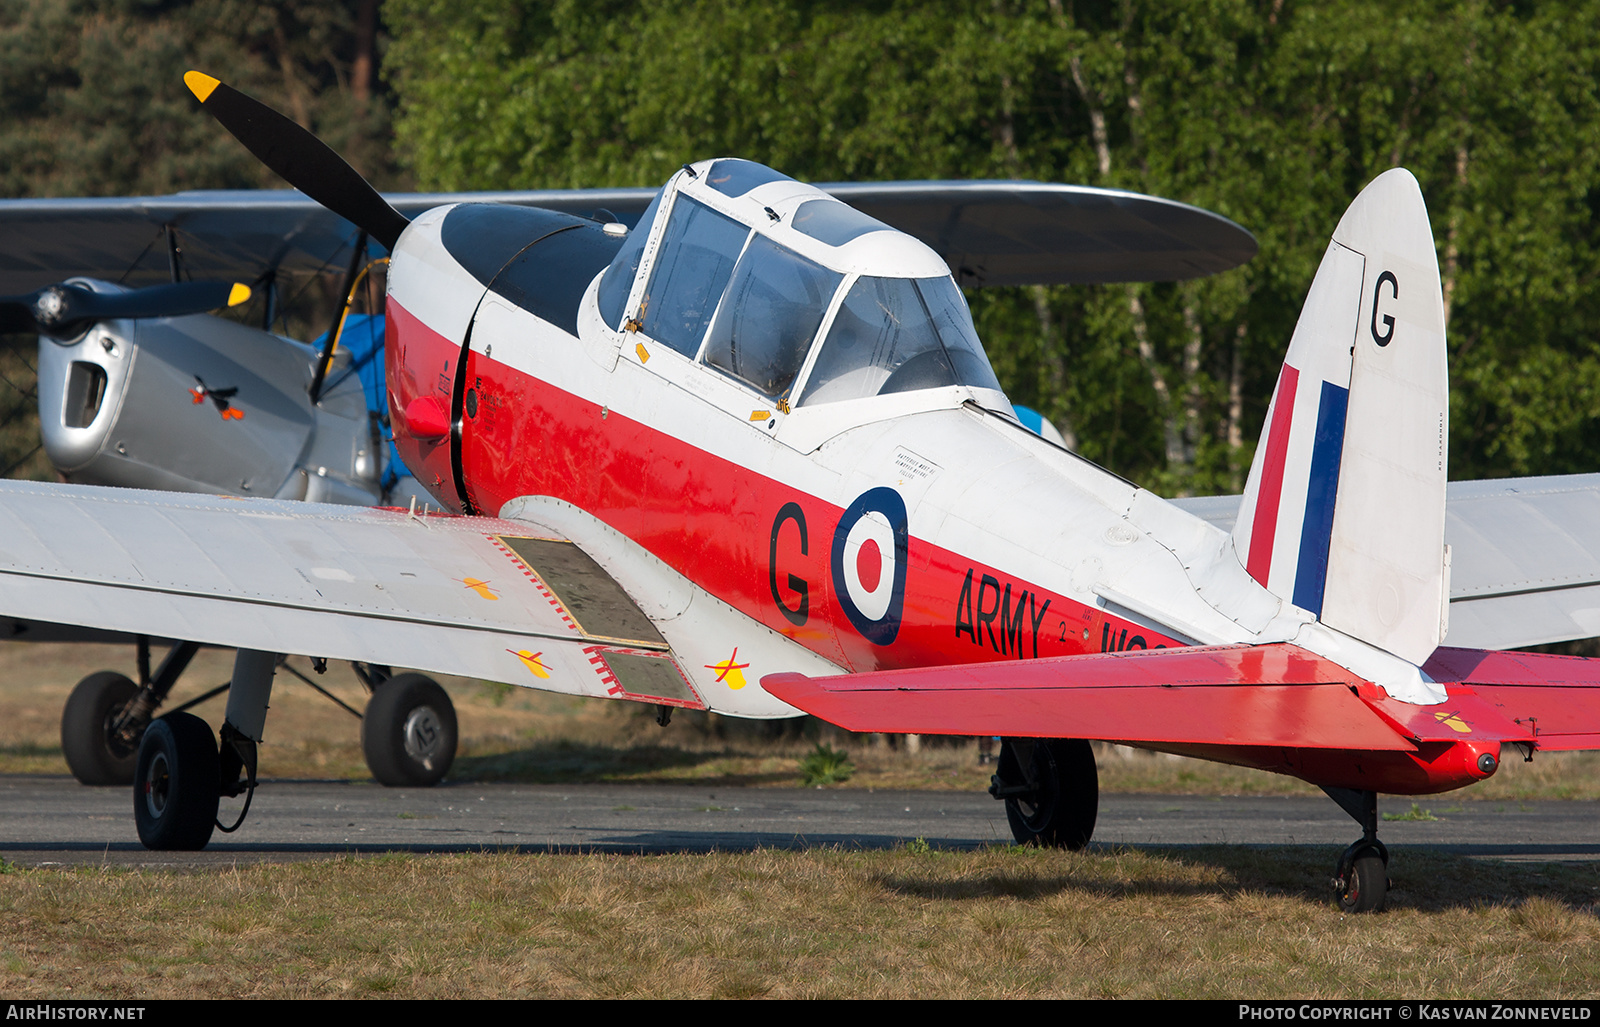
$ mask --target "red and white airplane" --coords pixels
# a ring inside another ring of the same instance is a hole
[[[451,516],[19,483],[0,488],[0,614],[239,647],[220,757],[207,725],[181,713],[154,722],[141,745],[134,806],[142,841],[155,849],[204,846],[223,794],[252,779],[277,653],[370,661],[753,718],[813,713],[852,730],[1004,736],[995,787],[1019,841],[1082,847],[1093,833],[1098,793],[1091,738],[1288,773],[1321,786],[1364,827],[1334,875],[1346,909],[1382,908],[1388,855],[1377,838],[1376,792],[1423,795],[1483,780],[1509,755],[1600,746],[1600,666],[1583,660],[1442,646],[1454,604],[1470,637],[1517,645],[1594,633],[1595,528],[1562,531],[1553,572],[1531,578],[1518,564],[1530,524],[1588,522],[1600,489],[1591,479],[1484,485],[1450,500],[1456,555],[1446,543],[1447,356],[1438,268],[1420,188],[1405,170],[1381,174],[1340,220],[1293,337],[1242,501],[1167,502],[1023,428],[993,375],[950,267],[933,249],[813,187],[746,160],[688,164],[660,190],[633,231],[549,210],[463,203],[404,217],[303,130],[210,77],[187,77],[204,106],[272,168],[390,249],[386,347],[390,409],[403,459]]]

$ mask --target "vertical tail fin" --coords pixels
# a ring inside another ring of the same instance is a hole
[[[1309,292],[1283,365],[1233,533],[1234,550],[1250,575],[1276,595],[1316,615],[1324,624],[1419,664],[1442,640],[1448,592],[1443,548],[1448,390],[1442,295],[1432,234],[1419,186],[1410,173],[1397,168],[1379,176],[1356,198],[1339,223]]]

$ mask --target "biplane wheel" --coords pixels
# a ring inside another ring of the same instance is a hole
[[[128,785],[134,782],[138,755],[138,743],[128,744],[113,734],[112,726],[123,709],[138,693],[139,687],[124,675],[111,671],[102,671],[87,676],[76,685],[64,706],[61,725],[62,752],[73,775],[83,785]]]
[[[1339,895],[1340,910],[1345,913],[1379,912],[1385,907],[1388,887],[1387,870],[1384,860],[1370,850],[1354,860],[1345,878],[1345,884]]]
[[[1005,739],[996,775],[1004,785],[1035,784],[1030,794],[1008,796],[1005,801],[1008,820],[1017,843],[1081,850],[1090,840],[1096,822],[1098,799],[1098,776],[1093,752],[1088,742],[1080,739]],[[1032,775],[1024,774],[1018,749],[1031,750]]]
[[[366,706],[361,727],[362,746],[368,767],[377,781],[388,787],[433,786],[445,776],[453,762],[457,745],[457,719],[450,697],[438,683],[423,674],[405,673],[390,678],[375,689]]]
[[[134,810],[139,839],[151,850],[198,851],[206,847],[215,825],[219,802],[219,754],[210,725],[195,715],[179,712],[152,721],[140,743],[134,787]]]

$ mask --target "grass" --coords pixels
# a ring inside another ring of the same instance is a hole
[[[387,856],[190,871],[24,868],[0,859],[0,993],[17,998],[444,997],[1289,997],[1584,998],[1600,994],[1600,876],[1593,865],[1505,865],[1409,850],[1398,865],[1389,913],[1342,919],[1330,902],[1326,849],[1221,847],[1180,849],[1092,847],[1083,854],[1011,848],[946,853],[920,838],[890,851],[813,850],[647,856],[501,852],[464,856]],[[809,723],[769,726],[680,714],[664,732],[643,708],[445,679],[461,719],[462,753],[451,776],[464,780],[672,782],[797,787],[805,769],[849,770],[851,787],[982,790],[994,766],[979,764],[976,743],[849,735]],[[58,740],[60,706],[74,681],[97,668],[132,664],[123,648],[0,644],[0,773],[65,773]],[[267,776],[366,779],[355,721],[297,683],[283,678],[275,688],[262,767]],[[1096,746],[1102,790],[1197,795],[1314,793],[1292,779],[1112,746]],[[1600,761],[1588,755],[1512,763],[1470,795],[1513,803],[1539,798],[1600,797]],[[173,698],[179,702],[228,676],[229,654],[203,652]],[[321,681],[359,707],[361,690],[337,667]],[[196,708],[216,726],[224,705],[220,698]],[[1430,819],[1434,812],[1415,806],[1400,819]]]
[[[1409,811],[1398,813],[1390,813],[1382,814],[1382,820],[1387,821],[1437,821],[1441,818],[1433,814],[1431,810],[1422,808],[1414,800]]]
[[[843,751],[819,742],[812,751],[799,761],[803,785],[816,787],[845,782],[851,778],[854,768],[847,754]]]
[[[13,998],[620,997],[1304,998],[1464,997],[1585,998],[1600,992],[1600,882],[1591,868],[1513,866],[1408,852],[1386,914],[1345,918],[1330,903],[1321,849],[1221,847],[1179,850],[1106,848],[1077,853],[1011,848],[946,853],[924,843],[883,851],[820,851],[650,856],[497,853],[465,856],[396,856],[229,868],[203,873],[82,869],[17,870],[0,877],[0,992]]]

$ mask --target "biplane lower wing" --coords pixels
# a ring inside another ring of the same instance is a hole
[[[1454,647],[1506,649],[1600,636],[1600,473],[1448,483],[1446,494],[1445,542],[1451,547],[1449,628],[1446,640]],[[1238,496],[1178,498],[1173,504],[1225,530],[1231,530],[1239,508]]]
[[[737,646],[738,671],[806,666],[827,674],[835,667],[720,603],[624,537],[567,504],[534,498],[518,502],[529,520],[422,515],[406,511],[8,481],[0,483],[0,617],[189,640],[212,645],[393,665],[569,693],[738,712],[745,716],[792,716],[794,711],[745,683],[742,674],[723,669]]]

